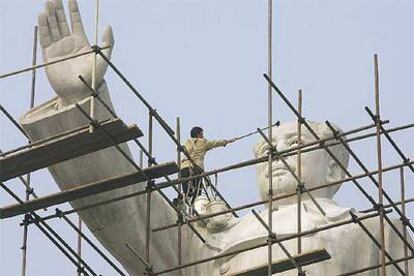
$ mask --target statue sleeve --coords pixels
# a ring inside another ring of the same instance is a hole
[[[385,232],[385,237],[386,249],[388,253],[392,256],[394,260],[404,258],[404,252],[405,248],[404,244],[400,238],[392,228],[386,223]],[[390,275],[401,275],[397,270],[392,264],[387,267],[387,274]],[[402,225],[401,221],[397,219],[393,219],[393,224],[398,228],[400,233],[403,233]],[[410,259],[407,263],[408,263],[408,270],[410,273],[414,273],[414,259]],[[412,237],[410,237],[410,232],[407,228],[407,238],[408,242],[414,250],[414,243]],[[398,263],[399,266],[404,272],[406,263],[403,261]],[[408,257],[414,254],[408,247],[407,252]]]
[[[144,270],[142,265],[125,245],[127,242],[144,257],[145,253],[146,205],[146,195],[133,197],[120,201],[84,210],[79,213],[83,221],[94,235],[102,244],[124,267],[132,275],[142,274]],[[106,178],[133,172],[134,168],[128,162],[114,147],[105,149],[53,165],[48,169],[61,190],[101,180]],[[32,141],[37,141],[90,123],[75,105],[61,106],[57,97],[38,106],[31,110],[21,118],[20,122]],[[151,233],[151,240],[150,263],[158,269],[170,267],[176,264],[176,257],[177,236],[175,228],[157,233]],[[177,218],[172,209],[158,193],[154,192],[151,198],[151,228],[157,227],[176,222]],[[74,207],[78,208],[88,204],[99,202],[108,199],[129,194],[145,188],[145,183],[139,183],[135,185],[121,188],[74,201],[69,203]],[[111,117],[107,110],[96,100],[95,107],[97,120],[103,120]],[[98,88],[101,97],[112,109],[112,104],[105,81]],[[78,102],[85,111],[89,112],[90,99],[86,98]],[[122,149],[130,156],[130,150],[126,144],[121,144]],[[51,183],[42,183],[43,186]]]

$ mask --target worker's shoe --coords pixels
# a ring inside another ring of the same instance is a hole
[[[173,202],[172,202],[174,206],[179,212],[183,214],[183,213],[186,214],[187,212],[186,205],[183,201],[181,197],[180,197],[173,199]]]
[[[174,198],[172,203],[174,206],[175,207],[178,209],[180,205],[181,200],[179,199],[181,198],[176,197],[178,198]]]

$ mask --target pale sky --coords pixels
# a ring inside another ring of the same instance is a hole
[[[112,60],[169,124],[174,127],[176,117],[180,116],[184,138],[193,125],[202,125],[208,138],[231,138],[254,130],[267,124],[267,94],[266,83],[262,75],[266,71],[267,23],[267,1],[263,0],[135,1],[101,0],[100,31],[108,24],[113,26],[116,43]],[[274,44],[273,51],[274,81],[295,104],[298,89],[304,89],[304,113],[306,118],[322,122],[328,119],[346,130],[372,123],[363,106],[374,108],[373,55],[378,52],[380,69],[381,118],[390,120],[387,128],[414,122],[414,1],[360,1],[342,0],[320,1],[274,0]],[[44,0],[1,0],[0,5],[0,74],[25,67],[31,64],[33,27],[37,22],[37,14],[44,9]],[[27,275],[35,276],[58,275],[75,275],[75,268],[36,228],[30,227]],[[0,274],[10,276],[20,274],[22,228],[18,226],[22,217],[0,221]],[[255,182],[255,168],[249,167],[219,176],[219,188],[233,207],[260,199]],[[147,125],[147,110],[109,68],[106,77],[115,107],[121,118],[128,123],[137,123],[146,133]],[[28,110],[31,74],[27,73],[0,81],[0,103],[18,119]],[[206,161],[207,171],[253,158],[252,146],[259,137],[257,135],[208,154]],[[0,114],[0,149],[6,151],[25,144],[26,140],[4,116]],[[350,182],[343,185],[335,198],[341,206],[354,207],[358,210],[370,207],[368,203]],[[157,127],[154,150],[158,162],[175,160],[175,149],[165,134]],[[350,145],[370,169],[376,169],[375,138]],[[46,195],[59,190],[46,169],[32,174],[32,183],[38,195]],[[36,89],[36,105],[55,96],[42,69],[38,73]],[[86,245],[83,250],[87,261],[100,275],[115,275],[110,267]],[[392,135],[408,157],[414,157],[413,128]],[[90,41],[93,32],[94,0],[81,0],[79,5]],[[386,173],[384,177],[385,189],[396,200],[400,200],[398,173]],[[274,120],[294,120],[294,116],[274,93]],[[77,235],[60,220],[49,221],[74,247]],[[402,161],[384,140],[384,166],[394,165]],[[406,169],[407,198],[414,197],[413,174]],[[12,180],[5,183],[24,198],[24,189],[19,181]],[[0,191],[0,204],[4,206],[15,203],[4,191]],[[370,181],[364,180],[362,184],[376,199],[377,193]],[[356,175],[363,171],[351,160],[350,171]],[[414,221],[414,204],[408,208],[409,217]],[[132,145],[133,156],[138,157],[138,150]],[[61,209],[68,209],[69,205],[63,205]]]

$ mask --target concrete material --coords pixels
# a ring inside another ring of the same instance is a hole
[[[85,124],[85,119],[72,103],[78,102],[85,110],[89,110],[88,92],[78,85],[77,76],[90,74],[91,56],[76,59],[76,63],[62,63],[47,68],[48,79],[59,96],[31,111],[20,121],[33,142]],[[144,252],[145,242],[145,197],[137,197],[80,212],[80,216],[98,240],[106,247],[131,275],[142,275],[145,267],[138,262],[125,245],[129,244],[140,253]],[[325,248],[331,256],[330,260],[306,266],[307,276],[335,275],[366,266],[379,264],[379,250],[357,224],[349,224],[338,228],[334,228],[302,238],[302,252]],[[248,215],[229,224],[218,232],[210,233],[205,226],[197,227],[207,240],[207,244],[202,244],[184,224],[183,229],[183,264],[248,247],[255,244],[266,242],[269,234],[253,215]],[[65,190],[116,175],[131,173],[134,169],[115,149],[110,148],[58,164],[48,168],[61,189]],[[80,43],[83,49],[87,42],[83,29],[76,1],[69,0],[72,17],[72,34],[67,30],[65,21],[60,20],[61,28],[56,28],[45,14],[39,16],[40,37],[45,61],[62,56],[56,53],[66,44],[65,40]],[[253,268],[266,266],[268,261],[267,246],[233,255],[229,257],[183,269],[185,275],[229,275]],[[302,232],[351,218],[348,213],[351,209],[338,206],[332,199],[339,186],[333,188],[323,189],[313,194],[317,201],[327,213],[324,217],[311,201],[304,195],[300,206],[302,217]],[[342,179],[344,175],[337,164],[328,157],[323,149],[302,154],[302,180],[308,188]],[[177,265],[177,236],[174,228],[151,235],[151,246],[150,259],[155,271],[173,267]],[[273,178],[274,196],[293,192],[298,183],[275,158],[272,175],[267,175],[267,163],[258,164],[257,182],[263,198],[267,198],[267,185],[269,177]],[[296,196],[277,202],[271,213],[274,222],[273,230],[279,238],[297,233],[297,213]],[[279,151],[297,144],[296,121],[273,128],[272,142]],[[176,221],[176,216],[159,195],[153,194],[150,210],[154,210],[151,219],[153,228]],[[72,206],[79,207],[93,201],[123,195],[141,189],[136,186],[130,186],[72,202]],[[403,255],[403,247],[402,243],[388,225],[385,225],[386,249],[395,260]],[[112,106],[107,87],[103,79],[106,66],[98,61],[97,78],[98,89],[107,103]],[[379,234],[378,219],[369,219],[363,223],[378,240]],[[285,254],[275,244],[272,248],[272,263],[285,259]],[[347,167],[348,153],[339,146],[334,151],[343,164]],[[267,143],[261,141],[255,148],[256,155],[260,156],[266,152]],[[95,109],[97,119],[104,119],[108,114],[98,103]],[[296,252],[296,240],[284,241],[284,245],[291,253]],[[323,138],[326,131],[320,124],[314,124],[318,134]],[[296,171],[296,157],[292,156],[286,159],[290,166]],[[104,41],[113,45],[112,31],[107,31]],[[297,270],[283,271],[277,275],[286,276],[297,275]],[[311,137],[304,131],[301,138],[303,143],[308,143]],[[387,267],[388,275],[399,275],[393,266]],[[73,72],[61,79],[58,69]],[[379,275],[379,270],[373,270],[363,275]],[[264,210],[260,214],[265,221],[269,210]],[[56,9],[61,10],[60,1],[54,1]],[[410,261],[410,269],[414,272],[414,263]],[[124,150],[129,152],[127,146],[123,145]],[[168,275],[177,275],[173,271]],[[398,226],[402,223],[395,221]]]

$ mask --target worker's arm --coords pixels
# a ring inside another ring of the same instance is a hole
[[[232,143],[236,140],[233,139],[231,140],[214,140],[208,141],[210,140],[205,139],[205,146],[206,150],[210,150],[214,148],[219,147],[225,146],[230,143]]]

